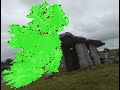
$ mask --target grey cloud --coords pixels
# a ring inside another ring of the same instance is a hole
[[[84,29],[80,31],[84,31],[82,32],[86,33],[87,37],[89,38],[93,38],[94,40],[94,38],[102,40],[102,41],[105,40],[116,38],[120,37],[119,36],[119,23],[118,18],[117,16],[116,18],[117,14],[116,15],[112,14],[113,15],[110,14],[105,16],[104,16],[101,18],[92,23],[86,24],[88,25],[83,25]]]
[[[102,51],[104,48],[114,49],[118,49],[119,47],[119,38],[115,38],[111,39],[108,40],[104,41],[102,41],[106,43],[107,44],[103,46],[98,48],[98,50]]]
[[[20,0],[22,4],[29,6],[27,7],[31,7],[31,6],[39,4],[44,2],[48,2],[49,4],[53,4],[58,2],[60,0],[28,0],[30,1],[26,0]]]
[[[73,29],[71,30],[68,29],[68,28],[63,32],[68,31],[69,31],[76,35],[81,36],[88,38],[101,40],[105,42],[106,42],[106,47],[108,43],[111,43],[107,41],[110,40],[108,41],[112,40],[111,41],[115,40],[118,43],[114,43],[118,46],[119,44],[117,40],[118,40],[119,34],[119,4],[118,5],[119,0],[106,0],[102,1],[100,0],[96,1],[98,0],[94,0],[88,1],[90,0],[85,0],[85,3],[85,4],[82,3],[84,6],[84,8],[82,8],[82,15],[79,15],[80,13],[75,11],[76,8],[76,11],[78,7],[81,8],[81,3],[79,3],[79,1],[76,1],[76,2],[72,4],[70,8],[65,8],[65,9],[68,13],[70,17],[70,20],[72,23],[73,24],[71,28]],[[115,45],[114,46],[110,44],[113,49]],[[84,2],[84,1],[81,0],[81,2]],[[72,13],[69,11],[72,10]],[[74,8],[71,7],[74,6]],[[77,10],[79,11],[81,9]],[[65,1],[68,2],[70,1]],[[116,48],[118,48],[117,46]]]

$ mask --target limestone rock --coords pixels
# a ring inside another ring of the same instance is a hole
[[[89,48],[91,59],[92,60],[94,65],[101,64],[100,61],[100,59],[97,52],[97,47],[95,45],[91,44],[89,44]]]
[[[88,68],[88,67],[93,65],[93,64],[88,53],[88,50],[85,44],[84,43],[80,43],[76,45],[76,50],[78,55],[80,67],[84,69],[84,68]]]

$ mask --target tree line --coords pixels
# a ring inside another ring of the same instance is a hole
[[[1,65],[1,74],[3,70],[8,69],[9,69],[9,67],[13,64],[9,64],[13,61],[11,58],[7,58],[9,59],[5,59],[7,60],[3,62],[2,60]]]

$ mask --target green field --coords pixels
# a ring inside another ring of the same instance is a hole
[[[106,63],[107,64],[98,65],[100,66],[92,67],[92,68],[80,71],[66,72],[62,72],[62,76],[58,76],[58,74],[56,74],[54,78],[45,80],[44,78],[41,78],[38,80],[25,87],[24,87],[17,89],[16,90],[119,90],[119,66],[118,64],[114,64]],[[1,90],[14,90],[16,89],[10,89],[9,86],[5,86],[4,84],[1,84]]]

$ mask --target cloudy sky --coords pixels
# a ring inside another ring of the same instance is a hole
[[[105,48],[114,49],[119,48],[119,6],[119,0],[1,0],[1,39],[1,53],[2,51],[1,57],[2,61],[10,57],[10,58],[14,59],[17,52],[17,50],[7,45],[7,40],[11,39],[10,38],[10,35],[7,33],[9,24],[15,24],[26,25],[30,20],[25,17],[28,13],[30,8],[34,5],[36,5],[45,1],[46,1],[52,5],[52,4],[59,3],[62,5],[63,9],[66,13],[70,20],[70,22],[69,26],[64,29],[61,33],[68,32],[70,32],[75,35],[82,36],[88,38],[101,40],[106,43],[106,45],[100,48],[99,49],[99,50],[103,50]]]

